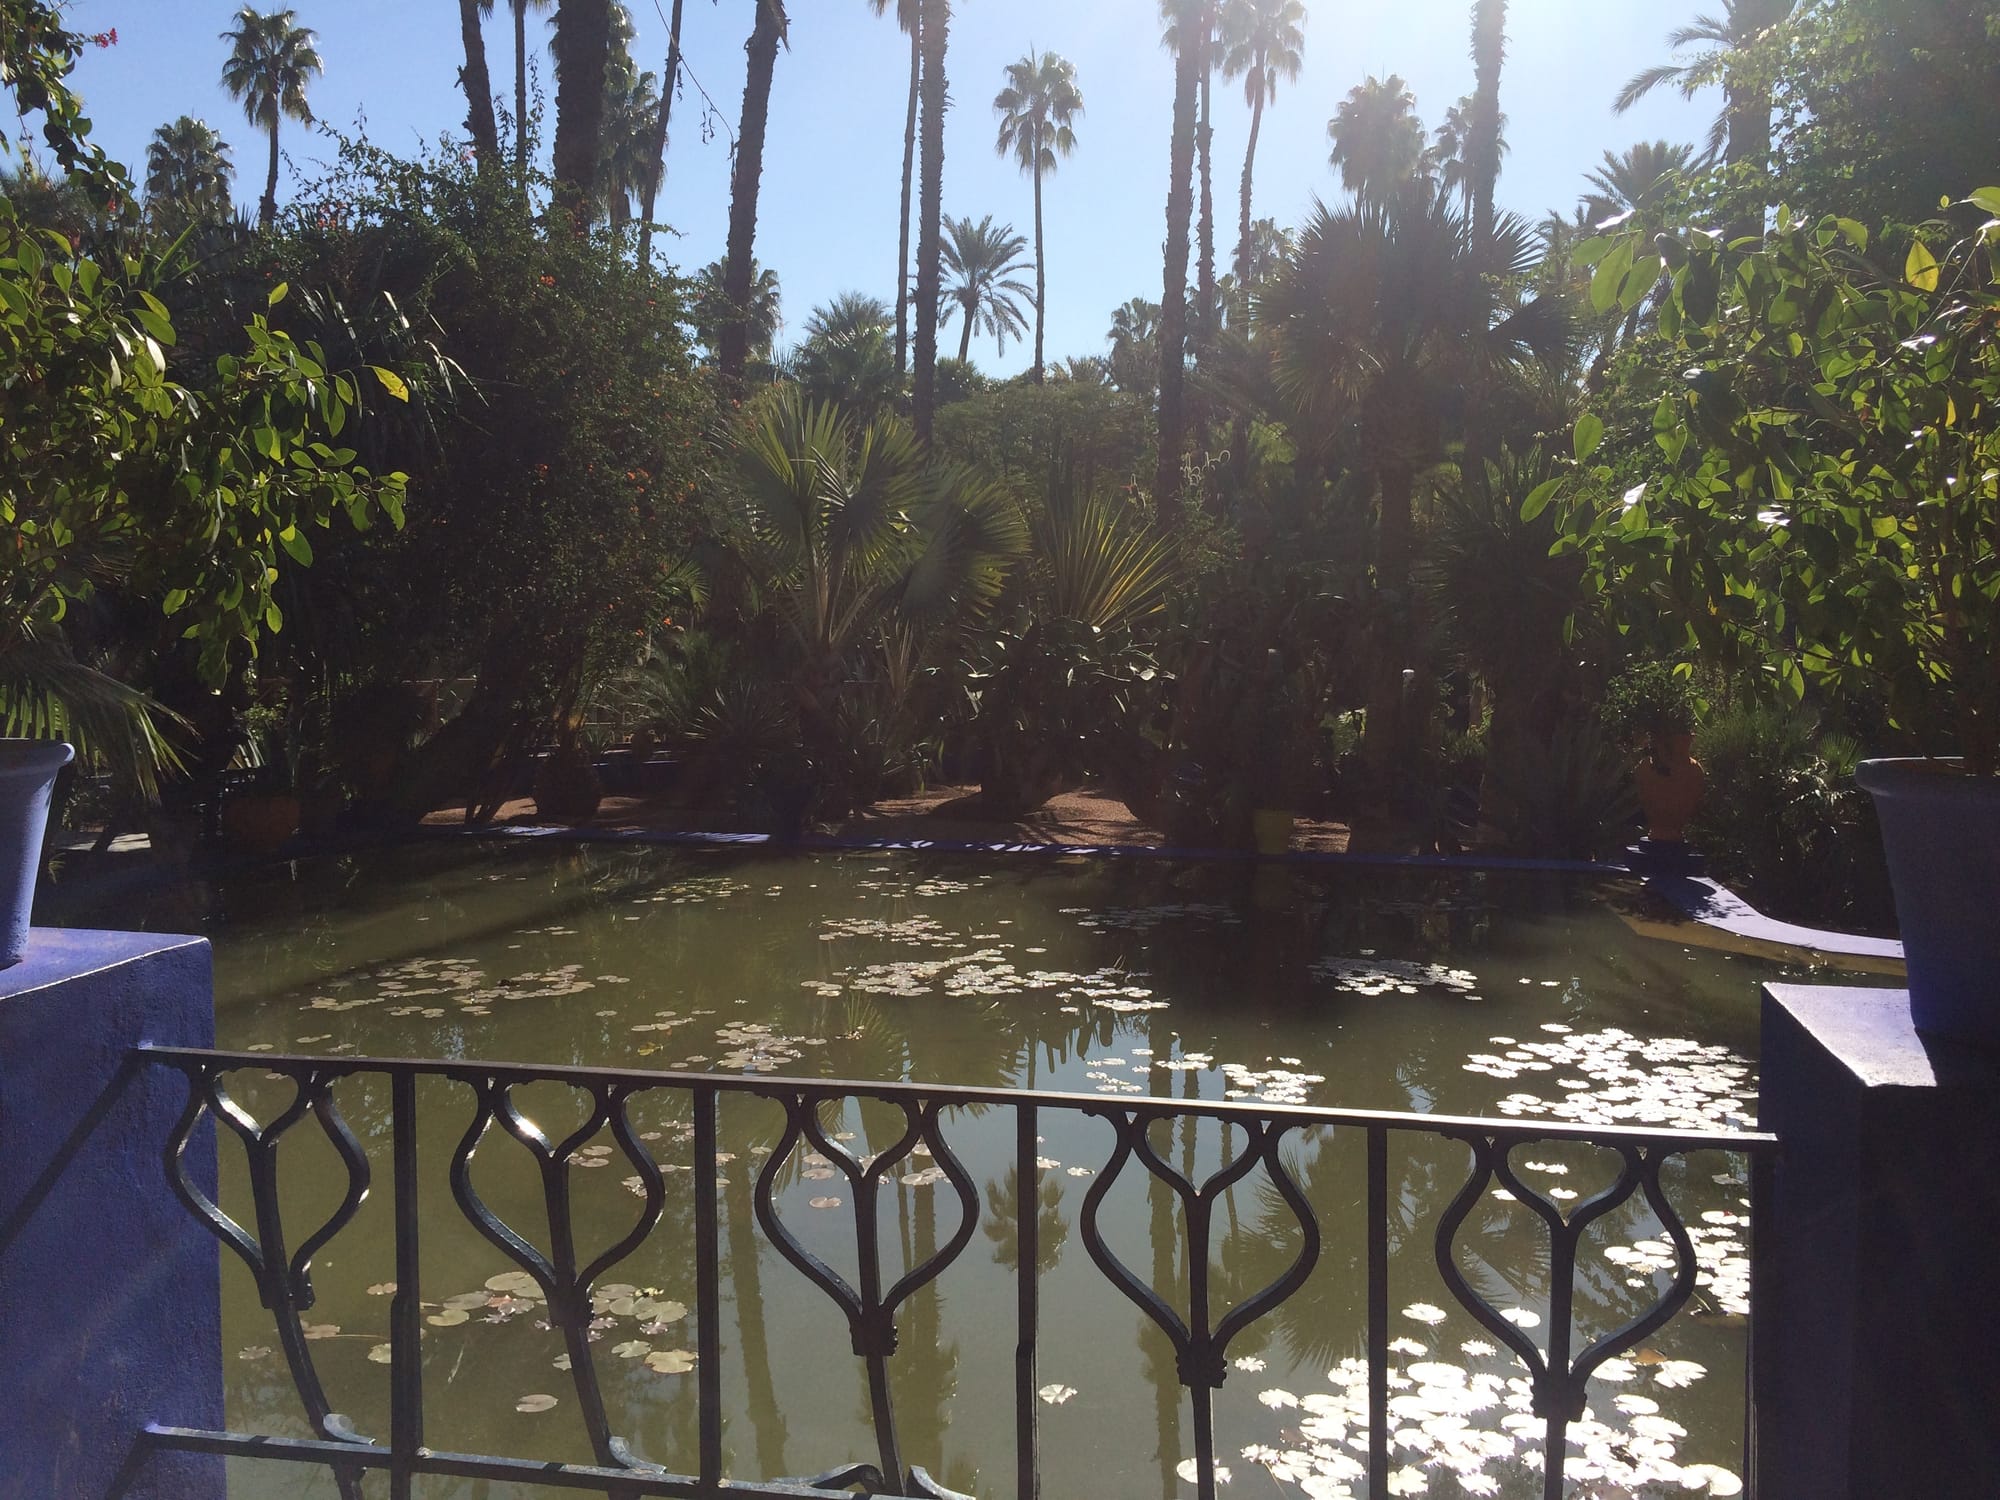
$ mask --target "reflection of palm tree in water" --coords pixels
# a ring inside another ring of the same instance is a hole
[[[739,1149],[736,1160],[727,1165],[725,1185],[730,1288],[734,1299],[745,1368],[747,1402],[756,1445],[758,1478],[774,1479],[786,1474],[784,1420],[776,1399],[765,1326],[759,1261],[761,1252],[753,1215],[751,1175],[747,1149]]]

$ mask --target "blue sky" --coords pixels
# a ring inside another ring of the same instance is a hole
[[[1134,294],[1159,299],[1173,64],[1157,43],[1156,0],[961,0],[952,35],[944,210],[1032,227],[1030,184],[995,153],[991,102],[1005,65],[1031,48],[1058,50],[1075,64],[1086,102],[1078,152],[1046,186],[1050,357],[1101,352],[1111,310]],[[777,61],[759,224],[758,257],[780,272],[788,332],[800,328],[812,307],[847,289],[893,298],[908,52],[905,38],[861,0],[792,0],[792,48]],[[1512,0],[1503,101],[1511,149],[1498,192],[1503,205],[1531,216],[1575,203],[1582,177],[1604,151],[1644,139],[1701,140],[1716,103],[1663,94],[1618,119],[1609,102],[1626,76],[1663,57],[1665,32],[1695,15],[1699,0]],[[1369,74],[1400,73],[1429,125],[1471,87],[1469,0],[1309,0],[1305,70],[1266,113],[1255,178],[1255,212],[1290,224],[1339,187],[1326,163],[1325,123],[1344,93]],[[117,47],[88,53],[75,74],[103,144],[135,166],[154,127],[184,112],[208,120],[236,147],[239,201],[254,203],[263,186],[264,144],[216,81],[233,6],[226,0],[75,0],[71,21],[82,30],[118,29]],[[294,0],[301,22],[317,29],[327,72],[311,95],[320,116],[345,128],[363,116],[376,142],[399,150],[463,127],[457,6],[449,0]],[[726,231],[730,147],[741,101],[750,0],[685,0],[684,47],[690,69],[719,109],[704,141],[704,97],[690,85],[676,106],[660,215],[677,229],[670,255],[690,268],[720,256]],[[1217,83],[1214,142],[1219,258],[1229,256],[1249,113],[1238,90]],[[633,0],[641,66],[663,71],[669,0]],[[331,156],[331,143],[288,123],[281,197],[300,170]],[[511,90],[512,38],[504,0],[486,28],[494,82]],[[974,361],[992,373],[1023,369],[1029,352],[1012,343],[1002,359],[990,339],[974,341]],[[544,83],[549,11],[529,18]]]

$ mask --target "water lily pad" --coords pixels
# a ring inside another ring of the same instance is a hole
[[[366,1288],[367,1294],[373,1296],[391,1296],[395,1294],[398,1288],[398,1284],[392,1281],[373,1284]]]
[[[630,1340],[612,1346],[610,1353],[620,1358],[629,1359],[640,1358],[652,1352],[652,1347],[649,1343],[638,1340]]]
[[[1076,1388],[1058,1383],[1051,1383],[1040,1388],[1037,1393],[1039,1398],[1046,1404],[1059,1405],[1066,1402],[1078,1393]]]
[[[302,1324],[302,1334],[307,1341],[318,1341],[332,1338],[338,1335],[340,1331],[338,1325],[327,1323]]]
[[[488,1290],[536,1300],[544,1300],[543,1291],[534,1277],[525,1272],[513,1271],[501,1273],[487,1279],[484,1284]]]
[[[445,1309],[469,1311],[487,1306],[495,1294],[483,1289],[476,1291],[458,1294],[444,1299],[442,1305]]]
[[[446,1307],[437,1313],[428,1316],[425,1321],[432,1326],[446,1327],[466,1323],[469,1319],[469,1313],[463,1309]]]
[[[1731,1471],[1713,1464],[1691,1464],[1681,1468],[1684,1483],[1689,1480],[1698,1480],[1706,1486],[1708,1493],[1720,1497],[1742,1495],[1744,1487],[1742,1479]]]
[[[392,1344],[384,1342],[372,1345],[367,1355],[368,1361],[383,1364],[392,1363]]]
[[[809,1207],[816,1209],[835,1209],[842,1206],[842,1201],[839,1197],[829,1196],[822,1196],[809,1199]]]
[[[529,1394],[522,1397],[517,1401],[514,1408],[517,1412],[527,1414],[543,1412],[554,1408],[558,1403],[557,1398],[547,1394]]]
[[[666,1350],[649,1353],[644,1360],[647,1367],[660,1374],[686,1374],[694,1368],[696,1357],[693,1352],[686,1350]]]
[[[1401,1315],[1423,1323],[1433,1325],[1443,1322],[1447,1315],[1443,1309],[1431,1304],[1419,1302],[1403,1309]]]

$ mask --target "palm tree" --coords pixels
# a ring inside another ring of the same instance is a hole
[[[899,256],[895,318],[895,344],[898,375],[907,369],[911,216],[922,64],[920,0],[896,0],[898,24],[910,42],[910,77],[907,102],[901,189]],[[885,14],[891,0],[868,0],[876,16]]]
[[[608,79],[597,188],[613,228],[622,228],[631,222],[633,199],[648,202],[657,190],[662,161],[652,148],[662,103],[654,92],[655,75],[648,71],[635,74],[628,65],[616,79]]]
[[[557,9],[552,51],[556,61],[557,91],[557,121],[552,156],[555,202],[580,227],[588,223],[594,202],[601,147],[606,87],[613,44],[614,0],[565,0]]]
[[[1256,317],[1274,349],[1273,377],[1300,433],[1320,434],[1323,447],[1346,443],[1353,468],[1373,483],[1378,503],[1374,577],[1386,611],[1376,633],[1366,748],[1379,768],[1403,763],[1416,725],[1407,722],[1400,659],[1418,623],[1409,617],[1416,481],[1444,457],[1451,438],[1465,428],[1468,393],[1492,390],[1501,376],[1534,360],[1558,359],[1566,349],[1569,321],[1552,299],[1516,302],[1508,288],[1535,264],[1533,236],[1516,216],[1501,216],[1488,242],[1471,242],[1466,219],[1442,195],[1422,183],[1383,202],[1368,197],[1338,212],[1319,204],[1257,307]]]
[[[745,330],[746,358],[768,359],[781,323],[781,286],[776,272],[753,261],[748,292],[740,302],[726,296],[727,261],[710,262],[696,275],[690,315],[696,338],[719,358],[727,328],[740,323]]]
[[[268,131],[269,157],[266,186],[260,206],[259,223],[266,228],[275,223],[280,120],[287,117],[308,125],[314,120],[305,94],[309,80],[323,73],[323,62],[317,51],[315,32],[297,24],[296,14],[291,8],[264,14],[247,5],[238,12],[230,29],[221,35],[232,47],[222,71],[222,83],[231,97],[242,103],[247,119]]]
[[[1434,179],[1440,190],[1448,195],[1456,193],[1465,198],[1469,210],[1471,183],[1469,173],[1471,118],[1475,101],[1467,95],[1456,104],[1447,108],[1443,122],[1433,133],[1419,170],[1421,175]]]
[[[1150,396],[1156,391],[1158,380],[1158,325],[1160,305],[1134,297],[1114,311],[1108,337],[1111,350],[1108,363],[1111,381],[1122,391]]]
[[[1161,0],[1161,15],[1168,24],[1162,40],[1175,56],[1175,83],[1163,287],[1158,337],[1159,447],[1154,499],[1157,518],[1163,526],[1170,517],[1180,485],[1185,429],[1187,274],[1193,206],[1192,176],[1197,143],[1197,119],[1201,58],[1195,39],[1206,24],[1207,0]]]
[[[1642,213],[1658,207],[1671,191],[1697,164],[1693,147],[1661,141],[1638,143],[1621,154],[1605,151],[1601,166],[1586,175],[1592,191],[1581,200],[1588,221],[1595,225],[1627,213]]]
[[[812,313],[805,325],[805,338],[793,360],[793,374],[809,400],[837,403],[866,422],[887,414],[896,396],[901,374],[893,366],[890,342],[891,310],[881,299],[850,291]]]
[[[1379,206],[1401,195],[1404,189],[1420,175],[1425,152],[1425,131],[1415,112],[1415,98],[1402,79],[1392,74],[1384,81],[1371,76],[1347,95],[1326,127],[1331,144],[1329,162],[1340,171],[1343,186],[1353,193],[1358,203]]]
[[[147,149],[145,188],[147,213],[157,221],[176,225],[229,219],[231,212],[230,182],[235,172],[229,145],[206,123],[185,115],[156,129]]]
[[[912,413],[917,440],[927,446],[931,440],[936,406],[937,331],[939,327],[941,283],[942,177],[944,143],[944,117],[948,102],[946,69],[952,0],[919,0],[919,22],[921,46],[920,109],[921,156],[918,213]]]
[[[466,59],[458,78],[468,100],[467,129],[472,138],[477,160],[482,167],[492,166],[498,159],[498,131],[494,113],[492,91],[481,24],[481,15],[490,11],[492,0],[459,0],[462,43]]]
[[[751,0],[755,8],[754,25],[746,45],[748,64],[733,177],[723,292],[726,306],[734,314],[721,330],[718,364],[726,384],[740,385],[750,349],[750,326],[741,320],[752,296],[754,241],[769,104],[777,51],[788,35],[788,18],[783,0]]]
[[[528,129],[527,69],[528,49],[526,29],[527,16],[530,9],[545,10],[554,0],[509,0],[513,24],[515,73],[514,88],[515,111],[514,168],[517,179],[525,181],[527,153]],[[490,9],[494,0],[482,0],[482,9]]]
[[[1790,16],[1797,0],[1723,0],[1722,16],[1704,15],[1668,34],[1668,47],[1676,53],[1692,48],[1701,49],[1685,62],[1661,64],[1642,71],[1626,82],[1614,101],[1614,111],[1621,114],[1659,87],[1672,84],[1688,100],[1720,77],[1725,105],[1710,129],[1705,162],[1724,161],[1732,167],[1768,168],[1771,146],[1772,82],[1762,69],[1737,65],[1766,32]],[[1762,233],[1762,208],[1755,215],[1747,214],[1729,230],[1732,239]]]
[[[642,225],[639,248],[639,264],[648,269],[651,265],[650,253],[658,192],[664,178],[665,160],[672,106],[681,67],[680,42],[684,0],[673,0],[666,69],[647,159],[651,165],[641,202]]]
[[[1008,85],[994,99],[994,109],[1002,116],[995,149],[1003,156],[1011,151],[1020,167],[1033,177],[1035,214],[1036,310],[1034,380],[1043,383],[1046,288],[1042,185],[1044,174],[1055,172],[1059,159],[1071,155],[1076,145],[1073,122],[1084,110],[1071,63],[1050,51],[1037,56],[1032,52],[1007,68]]]
[[[1506,0],[1474,0],[1471,56],[1475,67],[1475,87],[1466,126],[1466,170],[1471,208],[1471,230],[1476,242],[1483,242],[1491,235],[1494,222],[1494,198],[1502,151],[1501,139],[1500,80],[1505,54]]]
[[[1303,26],[1307,14],[1302,0],[1230,0],[1223,11],[1222,28],[1226,48],[1222,65],[1225,79],[1243,78],[1244,96],[1253,114],[1241,183],[1238,249],[1234,261],[1239,289],[1247,288],[1250,281],[1253,173],[1264,108],[1275,100],[1279,81],[1296,82],[1303,64]]]
[[[1032,295],[1032,289],[1016,277],[1022,269],[1027,242],[1008,225],[995,226],[989,214],[976,225],[968,217],[944,220],[948,237],[942,249],[943,265],[957,280],[946,294],[951,305],[940,321],[948,321],[952,309],[964,315],[958,360],[967,360],[975,328],[995,337],[1002,356],[1008,336],[1023,337],[1026,325],[1018,299]]]

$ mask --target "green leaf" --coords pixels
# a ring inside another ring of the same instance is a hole
[[[380,366],[371,366],[370,368],[386,391],[397,400],[407,402],[410,398],[410,392],[406,383],[395,372]]]
[[[1521,519],[1525,522],[1532,522],[1544,511],[1560,489],[1562,482],[1558,479],[1550,479],[1537,486],[1527,497],[1522,506]]]
[[[1971,193],[1968,201],[1990,215],[2000,218],[2000,187],[1985,187]]]
[[[276,602],[267,602],[263,617],[263,622],[267,629],[274,633],[281,632],[283,625],[283,615]]]
[[[1871,528],[1873,536],[1878,539],[1884,539],[1896,535],[1900,529],[1900,524],[1896,516],[1875,516],[1871,520]]]
[[[1593,413],[1586,412],[1576,423],[1573,436],[1575,457],[1579,463],[1585,462],[1600,448],[1605,430],[1603,420]]]
[[[311,566],[313,555],[309,540],[295,525],[285,527],[278,535],[278,540],[292,559],[301,566]]]
[[[1627,239],[1619,242],[1598,264],[1591,280],[1590,297],[1593,309],[1600,314],[1608,312],[1618,301],[1623,281],[1633,262],[1632,242]]]
[[[1938,288],[1941,271],[1938,261],[1921,239],[1915,239],[1912,243],[1906,262],[1905,274],[1907,282],[1920,291],[1933,292]]]
[[[269,294],[267,306],[275,307],[285,299],[289,291],[289,283],[278,283]]]
[[[1835,222],[1838,229],[1856,249],[1865,252],[1869,243],[1869,232],[1865,226],[1856,220],[1845,218],[1838,218]]]

